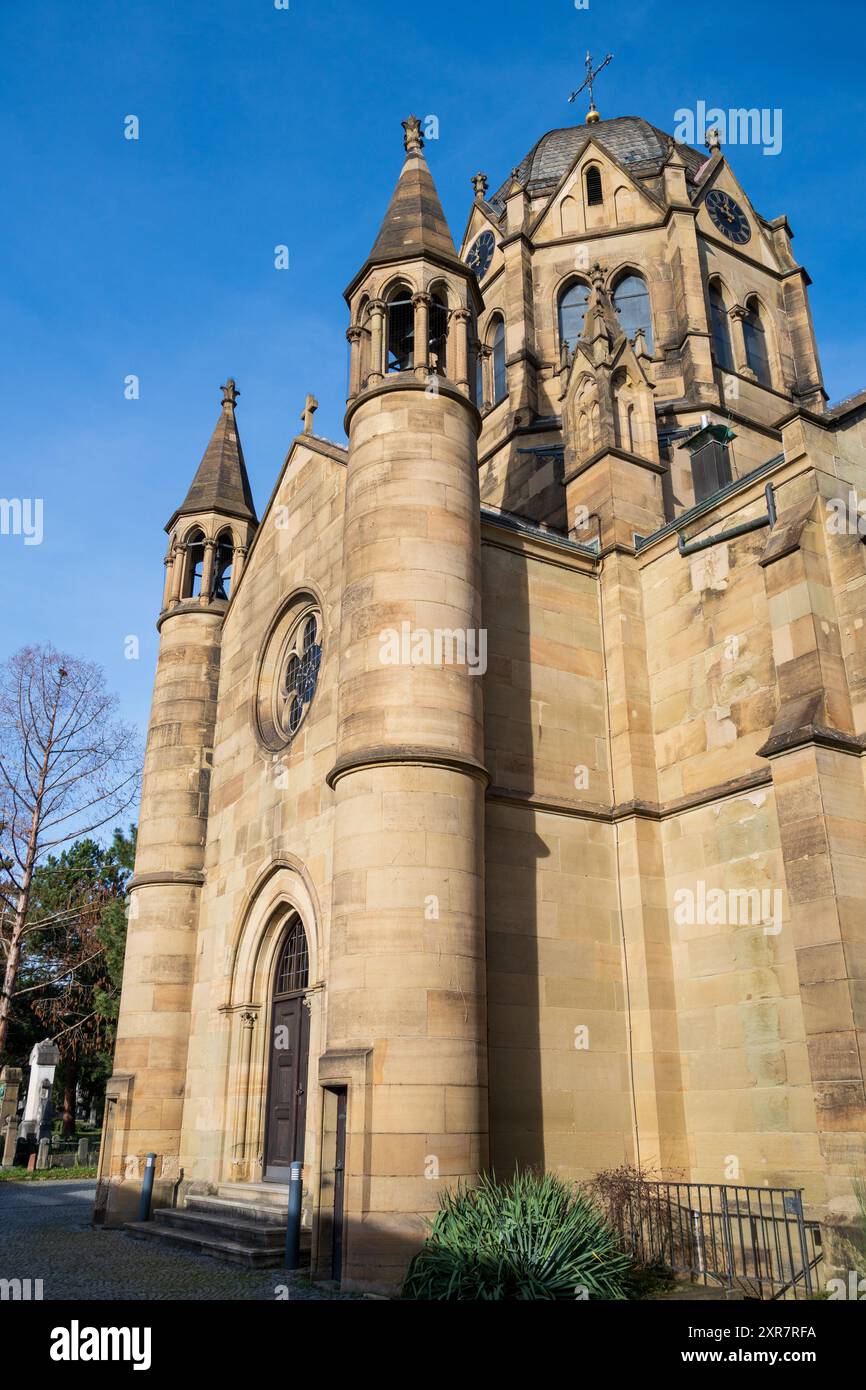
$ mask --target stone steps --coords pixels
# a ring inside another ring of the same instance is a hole
[[[162,1242],[237,1263],[259,1268],[280,1268],[284,1266],[287,1195],[279,1189],[260,1192],[257,1185],[238,1184],[219,1188],[218,1195],[190,1194],[183,1208],[163,1208],[155,1210],[152,1221],[127,1223],[125,1230],[135,1238]],[[301,1232],[302,1265],[310,1243],[310,1232]]]

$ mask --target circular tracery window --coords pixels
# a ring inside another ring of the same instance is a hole
[[[288,740],[294,736],[301,724],[315,692],[321,660],[321,645],[319,641],[319,620],[316,613],[310,613],[295,622],[288,636],[280,665],[282,674],[276,693],[276,722]]]
[[[283,749],[295,738],[308,712],[316,691],[322,659],[322,612],[310,595],[302,595],[289,602],[272,625],[259,665],[256,700],[256,721],[259,735],[268,748],[275,750]]]

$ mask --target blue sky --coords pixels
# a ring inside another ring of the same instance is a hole
[[[102,663],[128,717],[145,728],[155,660],[166,519],[183,497],[218,415],[220,383],[233,374],[241,390],[238,419],[257,505],[266,503],[309,389],[319,397],[316,431],[341,441],[346,372],[344,288],[368,252],[401,166],[403,117],[436,115],[441,135],[426,150],[456,240],[463,233],[475,170],[487,170],[494,189],[544,131],[584,119],[584,100],[569,107],[567,94],[582,81],[584,51],[616,53],[596,92],[602,116],[637,114],[670,131],[678,107],[781,107],[784,144],[775,158],[749,146],[727,151],[759,212],[790,217],[797,254],[813,276],[812,305],[828,389],[833,400],[866,384],[863,274],[866,101],[861,78],[865,20],[859,3],[752,0],[724,5],[596,0],[580,11],[571,0],[446,0],[409,6],[375,0],[290,0],[286,11],[269,0],[141,0],[136,3],[25,0],[4,9],[0,127],[4,192],[0,235],[3,413],[0,497],[44,498],[44,541],[37,547],[0,535],[0,579],[4,600],[0,660],[26,641],[44,640]],[[284,242],[290,249],[290,270],[275,271],[273,248]],[[125,116],[140,120],[139,141],[123,139]],[[124,378],[140,377],[140,399],[124,399]],[[140,638],[139,660],[124,658],[129,634]]]

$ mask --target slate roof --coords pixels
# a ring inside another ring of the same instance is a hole
[[[169,523],[169,528],[179,516],[202,512],[216,512],[258,523],[233,408],[231,401],[224,401],[217,423],[186,497],[184,501]]]
[[[373,264],[397,261],[427,255],[440,262],[450,263],[465,276],[466,266],[459,258],[430,172],[422,153],[410,153],[406,159],[377,237],[364,268]]]
[[[552,192],[592,137],[622,165],[638,177],[659,176],[667,157],[671,137],[641,118],[628,116],[553,130],[544,135],[518,165],[518,176],[532,196]],[[698,170],[707,161],[708,155],[674,142],[686,166],[687,178],[693,181]],[[489,201],[498,215],[505,208],[505,198],[512,180],[510,176]]]

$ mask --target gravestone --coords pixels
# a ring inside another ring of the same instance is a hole
[[[16,1117],[13,1113],[7,1117],[0,1132],[0,1167],[9,1168],[14,1167],[18,1138],[18,1122]]]
[[[2,1131],[4,1123],[9,1116],[16,1118],[19,1092],[23,1074],[21,1069],[6,1065],[0,1071],[0,1131]]]
[[[30,1055],[30,1076],[23,1118],[20,1129],[22,1137],[37,1136],[50,1120],[50,1100],[56,1066],[59,1061],[59,1050],[49,1038],[34,1045]]]

